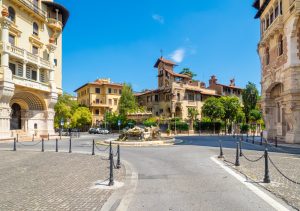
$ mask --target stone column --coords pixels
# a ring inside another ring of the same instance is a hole
[[[12,79],[12,73],[10,69],[9,68],[9,50],[10,46],[9,41],[9,27],[11,23],[11,21],[6,17],[8,17],[8,13],[7,9],[3,9],[1,13],[2,17],[0,19],[1,28],[2,32],[2,46],[0,74],[0,138],[7,138],[11,137],[10,130],[11,109],[9,104],[12,97],[14,93],[14,85]]]

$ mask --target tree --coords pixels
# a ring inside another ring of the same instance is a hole
[[[261,112],[257,109],[254,109],[250,111],[249,116],[249,120],[252,124],[256,124],[254,125],[256,126],[252,125],[253,127],[252,126],[253,131],[257,129],[257,126],[258,122],[262,122],[259,120],[262,120],[262,116]]]
[[[71,118],[71,127],[76,128],[80,128],[86,125],[90,125],[92,122],[92,115],[89,109],[89,108],[81,106],[77,108]]]
[[[195,108],[188,108],[188,116],[190,119],[190,130],[193,130],[194,124],[194,122],[199,114],[198,110]]]
[[[69,118],[70,120],[72,116],[75,111],[78,107],[79,106],[77,102],[77,101],[72,100],[72,96],[66,93],[64,93],[64,94],[58,97],[58,100],[54,108],[55,112],[54,124],[56,128],[58,128],[60,127],[60,123],[63,119],[64,123],[64,125],[62,126],[66,127],[67,121]]]
[[[223,105],[218,98],[213,97],[209,97],[204,103],[202,107],[202,113],[204,117],[208,117],[215,123],[215,122],[217,119],[221,119],[224,117],[225,113]],[[214,134],[215,132],[215,124],[214,125]]]
[[[222,103],[224,110],[224,115],[222,119],[224,121],[225,127],[225,135],[227,131],[227,123],[228,123],[232,124],[233,122],[236,118],[237,113],[240,108],[241,107],[240,102],[238,98],[234,96],[235,97],[229,96],[224,96],[220,98],[220,102]]]
[[[249,123],[250,113],[251,110],[255,109],[258,101],[259,95],[259,93],[257,89],[255,84],[250,82],[249,81],[242,93],[242,97],[244,106],[244,111],[246,118],[246,122]]]
[[[131,85],[127,84],[124,84],[123,86],[122,93],[119,104],[119,113],[122,115],[127,115],[129,111],[133,111],[138,109],[138,105],[136,101],[136,99],[133,93]]]
[[[185,75],[186,75],[192,78],[196,77],[198,75],[193,72],[188,68],[183,68],[181,72],[179,73]]]

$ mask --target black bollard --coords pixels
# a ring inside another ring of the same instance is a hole
[[[107,185],[112,186],[114,185],[113,167],[113,155],[114,154],[110,153],[110,169],[109,184]]]
[[[93,138],[92,147],[92,155],[95,155],[95,142]]]
[[[240,138],[239,145],[239,154],[241,158],[243,156],[242,151],[242,142]]]
[[[265,172],[264,179],[264,183],[270,183],[269,169],[268,164],[268,150],[266,147],[264,155],[265,159]]]
[[[69,144],[69,153],[72,153],[72,141],[70,137]]]
[[[56,152],[58,152],[58,139],[56,137]]]
[[[117,152],[118,156],[117,157],[117,167],[116,165],[117,169],[119,169],[121,168],[120,157],[120,148],[119,143],[117,147]]]
[[[237,142],[236,151],[236,157],[235,166],[240,166],[239,157],[239,142]]]
[[[218,158],[224,158],[223,149],[222,148],[222,144],[221,140],[219,140],[220,152],[220,156],[219,154]]]
[[[44,152],[44,138],[42,138],[42,148],[41,152]]]
[[[275,140],[275,147],[278,147],[278,139],[276,135]]]
[[[253,132],[252,143],[253,145],[255,142],[255,134]]]
[[[16,146],[16,138],[14,138],[13,151],[17,151]]]
[[[109,157],[110,155],[110,154],[114,153],[112,151],[112,142],[110,140],[109,151]]]

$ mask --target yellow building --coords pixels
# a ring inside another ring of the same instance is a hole
[[[93,125],[98,126],[104,122],[105,118],[105,112],[118,112],[118,108],[119,102],[122,92],[123,85],[118,83],[114,83],[109,80],[111,79],[99,79],[95,81],[85,84],[74,91],[77,93],[77,100],[79,104],[85,105],[90,108],[93,116]]]
[[[260,27],[261,35],[258,47],[258,51],[261,62],[261,74],[262,96],[261,105],[266,126],[265,136],[270,139],[277,138],[289,143],[300,143],[300,54],[300,21],[299,17],[300,5],[300,0],[256,0],[253,5],[258,10],[255,18],[260,19]]]
[[[62,31],[69,17],[69,12],[61,5],[56,3],[51,0],[2,0],[0,3],[1,14],[0,21],[1,26],[0,49],[1,58],[0,75],[0,138],[9,138],[15,136],[16,132],[22,135],[43,135],[54,133],[54,106],[57,101],[58,95],[62,93]]]

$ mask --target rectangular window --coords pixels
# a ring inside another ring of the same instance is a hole
[[[100,94],[100,88],[95,88],[95,92],[98,94]]]
[[[44,70],[40,70],[40,82],[46,83],[44,82],[46,82],[46,71]]]
[[[17,68],[17,75],[21,77],[23,77],[23,64],[22,63],[18,63]]]
[[[98,99],[96,99],[96,104],[99,104],[100,102],[100,100]]]
[[[155,95],[155,102],[158,102],[159,100],[159,96],[157,95]]]
[[[37,55],[39,51],[38,47],[34,46],[32,46],[32,54]]]
[[[16,75],[16,65],[13,63],[9,63],[9,69],[11,70],[13,75]]]
[[[114,94],[117,94],[117,89],[114,89]]]
[[[110,88],[108,88],[108,93],[111,94],[112,93],[112,89]]]
[[[96,109],[95,112],[96,115],[99,115],[100,111],[99,113],[99,109]]]
[[[10,34],[9,35],[9,43],[14,46],[15,44],[15,36],[14,36]]]
[[[58,60],[56,59],[54,59],[54,62],[55,66],[58,66]]]
[[[31,72],[31,79],[36,81],[37,79],[37,71],[33,70]]]
[[[109,105],[112,105],[112,99],[109,99]]]
[[[119,92],[120,96],[122,94],[122,90],[120,88]]]
[[[118,100],[116,99],[114,99],[114,105],[117,105],[118,104]]]

